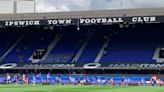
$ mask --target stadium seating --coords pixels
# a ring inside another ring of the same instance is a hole
[[[38,49],[47,49],[48,47],[52,42],[55,36],[58,35],[62,37],[59,41],[51,51],[46,57],[44,63],[71,63],[71,62],[79,50],[85,42],[87,38],[87,33],[88,35],[89,31],[94,31],[94,34],[86,45],[82,53],[77,61],[77,63],[81,63],[94,62],[95,59],[100,51],[100,50],[108,37],[107,37],[111,31],[110,29],[114,30],[110,27],[85,28],[85,27],[80,30],[77,31],[76,28],[72,27],[68,27],[64,29],[59,28],[57,32],[53,31],[45,31],[43,28],[43,31],[39,30],[35,31],[31,31],[34,30],[29,28],[21,29],[24,31],[17,31],[17,33],[7,32],[11,34],[6,34],[5,32],[1,32],[0,37],[0,43],[1,41],[0,48],[0,56],[2,56],[22,35],[22,38],[19,43],[14,46],[14,48],[2,59],[6,62],[30,62],[29,58],[32,56],[33,52],[37,50]],[[104,53],[101,58],[100,61],[102,63],[153,63],[156,61],[152,59],[156,48],[163,46],[164,41],[160,39],[164,38],[161,32],[161,28],[144,26],[138,26],[140,27],[130,28],[124,28],[122,29],[116,28],[115,33],[117,30],[117,34],[113,35],[110,39],[108,46],[105,49]]]
[[[85,30],[81,31],[76,31],[72,29],[73,30],[69,29],[71,30],[62,30],[61,35],[62,33],[62,37],[61,39],[55,47],[54,49],[53,47],[53,49],[46,59],[46,62],[53,63],[58,63],[60,62],[67,63],[65,62],[69,63],[71,62],[73,58],[80,48],[83,43],[85,39],[84,36],[87,31],[88,30],[84,31]]]
[[[13,51],[9,51],[11,52],[7,54],[4,59],[5,62],[30,62],[29,59],[33,52],[37,49],[46,49],[51,42],[54,36],[53,33],[49,32],[51,33],[47,32],[26,32],[28,31],[22,33],[23,37],[19,43],[11,50]]]
[[[160,47],[161,44],[160,39],[161,41],[160,37],[161,37],[158,30],[156,31],[152,30],[130,29],[128,30],[124,30],[111,38],[111,41],[106,49],[106,52],[101,59],[101,62],[119,63],[152,63],[155,61],[152,59],[156,48],[159,47]],[[149,31],[149,35],[148,33]]]
[[[18,35],[17,34],[13,35],[13,32],[8,32],[8,34],[5,33],[7,32],[1,32],[0,35],[0,44],[1,42],[0,47],[0,56],[2,56],[13,44],[17,41],[18,37]]]
[[[103,45],[105,41],[105,38],[103,37],[107,36],[107,32],[109,31],[97,30],[96,30],[93,36],[87,45],[85,49],[80,57],[78,61],[78,63],[82,63],[93,62],[95,59],[100,50]]]

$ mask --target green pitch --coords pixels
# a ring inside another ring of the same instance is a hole
[[[0,85],[0,92],[164,92],[164,87],[131,87],[123,86],[125,87],[121,86],[123,87],[119,86],[121,87],[116,86],[112,87],[108,86],[60,86],[50,85],[52,86],[48,85],[34,85],[36,86],[30,85]]]

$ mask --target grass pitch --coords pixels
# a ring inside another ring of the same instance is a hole
[[[164,87],[154,87],[144,86],[146,87],[138,86],[140,87],[136,86],[131,87],[125,86],[112,86],[114,87],[106,86],[64,86],[48,85],[34,85],[36,86],[30,85],[0,85],[0,92],[164,92]]]

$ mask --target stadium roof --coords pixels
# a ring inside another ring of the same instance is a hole
[[[140,9],[127,9],[111,10],[99,10],[83,11],[79,11],[65,12],[61,12],[45,13],[30,13],[22,14],[24,13],[20,14],[0,14],[0,18],[1,22],[3,20],[23,20],[40,19],[54,19],[71,18],[81,18],[98,17],[115,17],[132,16],[151,16],[160,15],[164,15],[164,8],[142,8]]]

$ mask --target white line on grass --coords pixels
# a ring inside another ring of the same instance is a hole
[[[35,91],[33,92],[37,91],[37,92],[41,91],[48,92],[53,92],[51,90],[41,89],[18,89],[14,88],[12,89],[4,89],[0,90],[0,92],[21,92],[24,91],[22,92],[26,91],[24,92],[28,91],[26,92],[30,91],[28,92]]]

